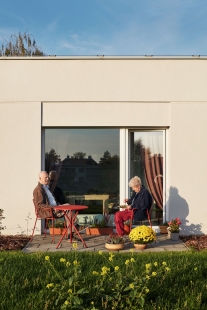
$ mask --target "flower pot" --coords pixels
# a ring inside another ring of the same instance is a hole
[[[138,244],[134,243],[134,246],[136,249],[143,250],[147,247],[147,244]]]
[[[171,240],[175,241],[179,240],[179,233],[180,232],[176,233],[171,232],[170,236],[171,234]]]
[[[88,227],[87,229],[86,227],[86,234],[91,235],[108,235],[112,233],[113,233],[113,227],[99,228],[92,228]]]
[[[130,232],[130,226],[126,225],[124,225],[124,234],[127,234],[127,236]]]
[[[163,234],[168,234],[168,230],[167,229],[168,226],[162,225],[159,226],[160,230],[160,233]]]
[[[122,250],[124,247],[124,243],[118,244],[113,244],[105,243],[105,248],[109,250]]]
[[[54,228],[49,228],[50,232],[50,234],[53,234],[53,229],[54,229],[54,235],[59,235],[64,234],[65,230],[65,228]]]

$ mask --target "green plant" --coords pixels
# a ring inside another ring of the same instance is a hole
[[[104,228],[108,227],[108,219],[107,215],[104,215],[102,219],[100,221],[99,219],[95,217],[94,220],[93,220],[89,223],[89,227],[94,228]]]
[[[169,229],[171,233],[179,233],[180,230],[179,225],[182,224],[179,218],[175,218],[177,219],[172,219],[169,223],[168,221],[169,226],[168,230]]]
[[[129,226],[130,226],[131,222],[132,221],[128,220],[124,222],[124,225]]]
[[[123,244],[125,241],[126,240],[122,237],[112,233],[112,234],[109,235],[106,239],[106,243],[113,244]]]
[[[2,225],[2,220],[6,218],[2,216],[4,215],[3,214],[4,210],[2,209],[0,209],[0,233],[1,235],[1,231],[5,229],[7,227],[3,226]]]
[[[64,228],[65,226],[64,221],[63,221],[59,219],[60,220],[55,220],[54,223],[54,228]],[[49,228],[52,228],[52,223],[51,220],[48,224]]]
[[[129,235],[129,239],[134,243],[136,243],[145,244],[150,243],[156,240],[156,234],[154,230],[147,226],[143,225],[141,226],[137,226],[136,228],[132,229]]]

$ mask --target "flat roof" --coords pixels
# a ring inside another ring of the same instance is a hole
[[[43,56],[0,56],[0,60],[101,60],[152,60],[191,60],[200,59],[205,60],[207,59],[207,55],[200,55],[180,56],[172,56],[152,55],[132,56],[107,56],[103,55],[85,56],[64,56],[50,55],[47,55]]]

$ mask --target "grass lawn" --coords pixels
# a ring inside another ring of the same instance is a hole
[[[47,253],[25,254],[21,252],[0,252],[0,278],[1,296],[0,309],[4,310],[37,309],[41,310],[48,309],[91,309],[95,310],[108,309],[151,309],[170,310],[185,309],[190,310],[207,309],[207,252],[165,252],[136,254],[132,252],[128,254],[118,253],[100,253],[88,252],[83,253],[74,251],[64,253]]]

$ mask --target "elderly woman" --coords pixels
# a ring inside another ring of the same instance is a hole
[[[137,221],[141,221],[146,219],[147,215],[146,210],[148,209],[149,210],[152,204],[152,198],[148,190],[142,185],[141,180],[137,175],[130,180],[129,185],[132,189],[134,191],[130,199],[124,199],[124,202],[128,204],[128,205],[124,211],[120,211],[115,214],[115,218],[114,218],[116,226],[116,230],[119,236],[123,236],[124,234],[124,222],[130,219],[133,211],[134,213],[134,220]]]

